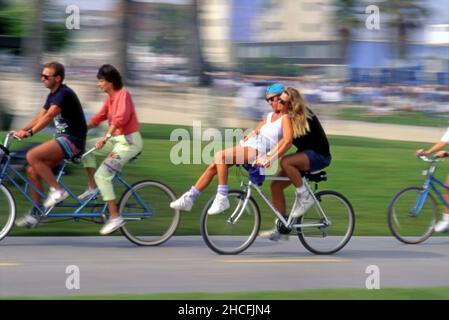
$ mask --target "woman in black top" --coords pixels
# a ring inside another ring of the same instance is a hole
[[[273,204],[280,213],[286,215],[286,205],[283,190],[291,184],[295,185],[296,191],[296,199],[290,214],[294,219],[303,216],[313,203],[313,199],[308,191],[303,184],[301,175],[301,171],[317,171],[329,166],[331,159],[329,144],[325,133],[317,117],[306,105],[305,101],[297,90],[289,87],[280,97],[279,104],[292,104],[293,109],[303,110],[300,121],[301,123],[300,132],[296,133],[293,142],[297,149],[296,153],[285,156],[280,161],[282,170],[278,172],[278,176],[288,176],[291,181],[274,181],[271,186]],[[284,240],[288,239],[288,235],[283,235],[276,229],[266,232],[262,232],[261,236],[276,241],[280,239]]]

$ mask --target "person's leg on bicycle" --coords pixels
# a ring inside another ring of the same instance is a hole
[[[314,201],[312,196],[303,183],[301,171],[309,171],[311,168],[310,160],[311,156],[308,154],[309,150],[305,152],[299,152],[295,154],[286,157],[281,160],[281,166],[286,175],[290,180],[296,189],[296,194],[295,201],[290,214],[293,218],[298,218],[305,214],[305,213],[312,205]]]
[[[444,232],[449,230],[449,208],[447,207],[445,207],[445,211],[442,215],[442,217],[440,221],[436,224],[434,228],[435,232]],[[449,190],[446,190],[444,194],[444,198],[447,203],[449,203]],[[449,175],[448,175],[445,182],[447,186],[448,184],[449,186]]]
[[[94,175],[95,182],[99,189],[103,199],[107,203],[110,216],[109,219],[100,231],[100,234],[108,234],[123,226],[125,222],[120,215],[115,200],[117,199],[114,191],[113,180],[117,172],[121,171],[126,164],[142,150],[143,144],[140,133],[136,132],[127,136],[123,135],[115,136],[110,139],[113,146],[112,150],[96,171]]]
[[[27,154],[27,160],[29,164],[49,186],[50,190],[47,198],[44,202],[44,207],[47,208],[51,207],[62,201],[69,196],[68,194],[64,189],[57,181],[52,169],[56,166],[66,157],[66,153],[58,141],[55,139],[44,143],[30,150]]]
[[[276,210],[283,215],[285,219],[288,219],[286,212],[286,202],[284,193],[284,189],[291,185],[291,181],[271,181],[270,188],[272,196],[272,203]],[[276,241],[280,239],[283,240],[288,240],[288,234],[283,234],[278,231],[277,224],[277,217],[275,220],[275,226],[272,230],[262,231],[259,234],[260,237]],[[286,176],[285,172],[282,169],[275,175],[279,177],[284,177]]]
[[[56,178],[54,177],[52,169],[59,165],[65,155],[54,157],[48,157],[45,150],[53,150],[49,152],[52,152],[56,149],[53,143],[50,149],[46,147],[50,144],[47,142],[32,149],[27,154],[27,160],[29,164],[27,167],[27,176],[30,182],[36,186],[44,194],[44,188],[42,184],[42,177],[38,169],[44,167],[49,169],[54,179],[53,185],[49,184],[51,187],[56,185],[59,186],[57,181],[55,185]],[[20,227],[25,227],[32,228],[37,226],[42,218],[41,214],[37,208],[33,206],[26,215],[16,221],[16,225]],[[42,202],[42,198],[34,189],[30,187],[29,190],[31,198],[35,203],[40,205]],[[37,169],[30,163],[38,163]],[[49,142],[55,141],[53,140]],[[48,172],[46,172],[47,176]]]
[[[228,198],[228,169],[235,164],[246,164],[251,163],[257,158],[257,150],[250,147],[235,146],[234,148],[224,150],[216,155],[215,161],[217,170],[218,182],[217,195],[207,213],[211,215],[218,214],[228,209],[230,206]]]
[[[97,169],[96,157],[100,156],[106,156],[114,149],[114,144],[109,139],[103,147],[92,152],[84,157],[82,161],[83,166],[86,170],[87,175],[88,179],[88,184],[86,190],[81,194],[77,197],[82,201],[88,198],[92,195],[96,193],[98,189],[94,176]],[[93,138],[86,141],[86,152],[94,148],[99,138]]]
[[[205,188],[207,188],[210,183],[217,174],[219,178],[219,180],[216,199],[217,198],[218,203],[212,205],[211,208],[215,208],[217,206],[226,205],[228,189],[227,182],[227,172],[229,167],[235,164],[249,163],[255,159],[256,155],[256,150],[248,147],[234,146],[234,147],[219,151],[214,158],[214,162],[210,164],[193,186],[179,198],[171,203],[170,207],[178,210],[189,211],[192,209],[194,202]],[[215,209],[210,212],[215,212]],[[222,212],[224,209],[219,212]]]

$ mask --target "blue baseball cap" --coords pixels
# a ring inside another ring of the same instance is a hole
[[[281,83],[275,83],[266,88],[266,95],[271,94],[283,94],[281,93],[285,90],[285,86]]]

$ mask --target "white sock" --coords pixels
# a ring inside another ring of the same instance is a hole
[[[307,191],[307,187],[306,189],[305,185],[300,186],[302,187],[296,188],[296,192],[299,194],[301,194]]]

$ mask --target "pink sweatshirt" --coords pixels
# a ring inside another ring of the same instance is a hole
[[[126,89],[120,89],[122,90],[115,91],[112,97],[108,96],[105,100],[102,109],[90,119],[97,126],[103,121],[108,120],[108,123],[113,125],[117,128],[113,134],[114,135],[127,135],[139,131],[140,129],[139,123],[136,116],[135,107],[130,94]]]

